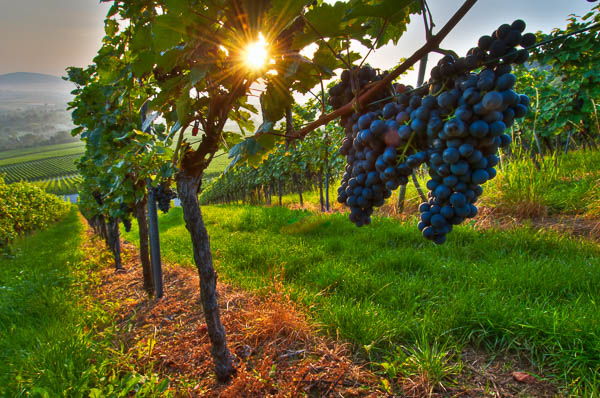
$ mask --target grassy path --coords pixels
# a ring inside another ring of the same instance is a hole
[[[208,342],[198,303],[197,276],[193,268],[165,267],[167,297],[159,302],[149,301],[144,295],[134,247],[125,246],[126,274],[115,274],[110,267],[110,257],[97,241],[90,238],[75,210],[57,225],[16,242],[16,258],[0,257],[0,396],[81,397],[173,395],[178,392],[243,395],[250,387],[256,397],[275,391],[295,391],[306,386],[321,391],[340,388],[357,388],[356,392],[397,391],[420,396],[432,389],[481,396],[491,392],[505,396],[551,396],[557,392],[585,396],[598,395],[600,362],[600,247],[596,244],[526,227],[480,231],[468,226],[458,228],[445,246],[438,247],[421,240],[412,222],[402,224],[390,219],[376,219],[370,228],[356,229],[341,215],[318,216],[308,212],[276,208],[209,206],[204,209],[217,267],[226,284],[220,285],[222,311],[241,372],[231,385],[217,387],[212,380]],[[178,208],[161,217],[163,257],[170,262],[190,266],[191,243]],[[317,320],[330,335],[352,342],[370,362],[369,371],[357,377],[350,354],[337,339],[314,336],[312,322]],[[531,386],[513,381],[513,371],[534,372]],[[302,304],[314,320],[309,323],[288,299]],[[136,242],[135,229],[125,238]],[[252,291],[265,295],[259,299]]]
[[[126,396],[128,391],[141,390],[151,396],[156,380],[142,376],[135,372],[112,345],[113,315],[89,296],[89,289],[98,282],[90,271],[98,269],[100,257],[90,257],[83,245],[84,228],[75,209],[65,219],[49,229],[18,240],[15,245],[16,258],[0,257],[0,397],[34,396],[39,397],[109,397]]]
[[[237,397],[263,397],[278,391],[283,396],[296,396],[297,391],[306,391],[315,396],[338,392],[355,396],[380,396],[379,379],[371,372],[354,363],[346,345],[318,335],[302,314],[283,296],[274,295],[266,299],[219,284],[224,322],[231,333],[229,343],[236,354],[238,376],[230,384],[217,384],[213,375],[209,341],[200,305],[197,272],[175,265],[165,267],[166,297],[159,301],[148,299],[143,289],[138,253],[133,245],[123,245],[124,272],[114,273],[110,253],[101,241],[91,236],[74,209],[65,219],[49,229],[21,239],[15,243],[16,258],[0,258],[0,397],[173,397],[178,396]]]
[[[269,290],[279,283],[297,301],[303,303],[329,331],[353,342],[365,353],[390,363],[403,363],[408,352],[426,352],[437,345],[439,352],[457,355],[468,345],[491,353],[508,352],[520,355],[566,389],[585,395],[599,392],[600,384],[597,375],[600,369],[600,249],[597,244],[570,238],[566,235],[520,227],[509,230],[477,230],[469,226],[457,227],[446,245],[438,247],[421,239],[414,222],[402,223],[389,219],[378,219],[368,228],[357,229],[342,215],[317,216],[307,212],[276,208],[219,206],[203,208],[214,255],[221,276],[231,283],[255,290]],[[191,244],[179,209],[161,217],[161,245],[165,259],[182,264],[191,264]]]
[[[18,255],[14,259],[1,258],[0,263],[0,331],[0,396],[7,396],[11,393],[24,392],[37,385],[37,392],[58,393],[67,392],[71,381],[74,388],[79,388],[74,370],[84,364],[91,354],[86,347],[77,341],[81,334],[74,325],[82,321],[73,307],[74,300],[65,300],[72,289],[77,290],[71,277],[71,268],[83,259],[78,249],[81,227],[76,216],[73,212],[60,224],[35,236],[22,239],[16,245]],[[70,363],[62,363],[68,357],[72,358]]]

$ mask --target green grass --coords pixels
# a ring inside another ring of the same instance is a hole
[[[0,152],[0,166],[48,158],[76,154],[83,154],[85,150],[83,143],[79,141],[71,143],[43,146],[31,148],[10,150]]]
[[[144,376],[132,371],[123,355],[111,348],[114,332],[113,315],[105,312],[99,304],[86,295],[86,289],[93,281],[90,273],[97,265],[92,261],[84,261],[85,254],[80,248],[83,227],[74,208],[67,218],[49,229],[16,241],[14,248],[17,254],[14,258],[0,257],[0,396],[5,397],[120,397],[138,389],[139,396],[155,396],[165,384],[159,385],[157,377],[152,375]]]
[[[576,214],[596,217],[600,216],[600,151],[577,151],[565,155],[547,156],[538,169],[530,158],[515,159],[504,165],[497,178],[485,185],[486,192],[483,200],[487,205],[505,210],[513,209],[521,213],[533,212],[553,214]]]
[[[582,215],[600,218],[600,151],[574,151],[565,155],[547,156],[538,169],[529,157],[512,159],[509,163],[505,160],[499,168],[497,177],[483,186],[484,193],[479,202],[483,206],[498,209],[507,214],[522,216],[561,215]],[[407,187],[405,199],[405,209],[415,212],[421,200],[415,187],[411,180]],[[310,190],[303,193],[304,202],[309,209],[319,209],[319,190]],[[390,214],[390,208],[396,205],[398,198],[397,189],[381,211],[376,210],[375,214]],[[336,201],[338,183],[330,185],[330,205],[337,210],[343,208]],[[284,207],[299,204],[299,197],[297,193],[283,195],[282,202]],[[427,194],[426,184],[428,177],[427,173],[422,173],[417,177],[423,190]],[[274,204],[278,204],[278,197],[274,194],[272,200]]]
[[[203,208],[216,264],[222,278],[242,287],[261,291],[272,288],[274,280],[280,280],[293,298],[307,306],[315,318],[329,331],[362,347],[373,346],[369,353],[378,352],[381,357],[392,355],[398,348],[419,346],[419,340],[458,350],[466,343],[492,352],[510,350],[524,356],[565,388],[587,395],[600,393],[600,269],[600,248],[594,244],[551,232],[537,232],[525,226],[509,231],[490,230],[478,231],[469,226],[455,228],[444,246],[438,247],[422,239],[416,227],[416,220],[406,223],[377,217],[371,226],[360,229],[353,226],[344,215],[314,215],[308,212],[285,209],[242,206],[208,206]],[[175,209],[160,218],[161,246],[165,259],[182,264],[192,264],[191,242],[182,220],[181,209]],[[135,228],[126,237],[136,243]]]
[[[213,160],[209,166],[206,170],[204,174],[205,178],[205,184],[207,184],[209,180],[218,177],[225,169],[231,161],[228,157],[226,152],[219,151],[215,156]]]

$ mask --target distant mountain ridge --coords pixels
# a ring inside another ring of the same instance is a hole
[[[49,95],[62,97],[67,96],[76,86],[72,83],[64,80],[57,76],[47,75],[40,73],[17,72],[13,73],[8,73],[4,75],[0,75],[0,91],[3,91],[5,95],[1,97],[6,97],[10,92],[15,93],[35,93],[42,97]],[[8,98],[3,99],[8,100]]]
[[[59,77],[47,74],[23,72],[18,72],[0,75],[0,110],[11,109],[22,107],[50,105],[56,106],[65,109],[68,101],[72,100],[71,92],[76,86],[72,83],[64,80]]]
[[[43,85],[58,85],[68,87],[72,87],[71,83],[65,81],[61,78],[56,76],[38,73],[20,72],[4,74],[0,75],[0,86],[20,86]]]

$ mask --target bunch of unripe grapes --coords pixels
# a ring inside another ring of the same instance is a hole
[[[169,187],[161,185],[154,188],[154,197],[157,202],[158,208],[164,213],[168,213],[169,209],[170,211],[171,200],[177,197],[176,192]]]
[[[376,110],[367,110],[361,116],[351,115],[348,120],[352,122],[350,134],[346,138],[352,141],[350,146],[343,142],[340,152],[346,156],[347,164],[338,193],[338,201],[350,207],[350,219],[358,226],[370,224],[373,207],[381,206],[398,186],[406,184],[413,170],[427,162],[431,179],[427,183],[429,201],[419,206],[421,217],[418,227],[426,239],[442,245],[452,228],[477,214],[476,202],[483,192],[482,184],[496,176],[496,167],[499,162],[498,149],[511,144],[511,137],[504,133],[516,120],[527,114],[530,104],[528,96],[518,94],[513,90],[516,80],[511,64],[522,63],[528,59],[527,49],[516,49],[516,46],[528,47],[535,44],[535,34],[523,34],[525,23],[519,20],[510,25],[504,24],[490,36],[481,37],[477,49],[471,49],[465,58],[456,58],[447,54],[432,71],[428,88],[414,90],[410,88]],[[470,72],[480,68],[478,73]]]

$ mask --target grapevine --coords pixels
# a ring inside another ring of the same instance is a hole
[[[310,0],[249,2],[177,1],[138,0],[134,2],[114,1],[107,16],[103,44],[90,69],[70,68],[69,79],[78,85],[71,107],[77,127],[73,132],[86,142],[86,153],[78,165],[82,173],[82,204],[92,218],[106,217],[114,228],[116,218],[128,219],[119,205],[126,202],[142,220],[147,187],[165,180],[175,182],[192,244],[206,320],[217,380],[225,382],[235,374],[233,356],[229,349],[217,299],[217,273],[213,264],[209,241],[198,199],[207,169],[219,151],[228,151],[232,166],[245,162],[255,167],[281,148],[294,148],[294,142],[339,117],[347,137],[341,147],[348,163],[338,199],[351,207],[351,219],[358,225],[368,224],[372,213],[418,166],[427,163],[431,175],[429,201],[422,205],[422,234],[440,244],[453,226],[476,214],[475,204],[483,183],[494,176],[498,148],[510,140],[503,131],[528,111],[529,100],[513,91],[512,65],[527,61],[527,45],[535,43],[535,35],[524,34],[525,24],[520,21],[500,27],[494,34],[485,37],[464,58],[444,57],[427,86],[414,89],[392,83],[431,51],[440,51],[440,44],[478,0],[466,0],[436,34],[428,31],[427,42],[392,71],[381,73],[367,65],[356,68],[351,65],[362,58],[349,44],[359,44],[371,51],[399,40],[413,14],[424,13],[423,1],[353,0],[332,4]],[[343,68],[342,81],[330,93],[332,112],[327,111],[323,92],[320,117],[294,129],[291,122],[295,95],[309,94]],[[263,35],[270,48],[268,59],[258,66],[250,66],[244,52]],[[291,180],[303,193],[297,178],[303,161],[312,161],[309,156],[291,155]],[[272,187],[289,170],[264,173],[259,185]],[[167,211],[173,194],[163,186],[158,194],[160,207]],[[256,127],[251,116],[260,112],[249,100],[249,96],[259,96],[262,124]],[[96,203],[90,192],[98,190],[103,204]],[[302,55],[304,49],[314,44],[313,55]],[[317,157],[328,159],[330,144],[325,144],[325,155]],[[233,122],[240,133],[228,131]],[[328,160],[318,173],[329,168]],[[324,140],[331,138],[326,127]]]

